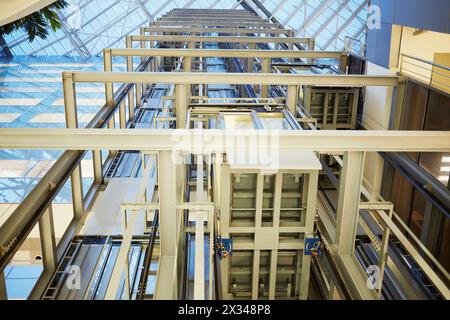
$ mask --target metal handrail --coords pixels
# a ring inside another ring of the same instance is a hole
[[[445,74],[450,72],[450,67],[449,67],[407,54],[402,53],[399,65],[399,70],[403,75],[409,76],[430,86],[443,90],[450,91],[450,74]],[[440,76],[437,78],[434,76]],[[434,69],[438,68],[438,70]]]
[[[441,68],[447,71],[450,71],[450,67],[445,66],[440,64],[437,64],[433,62],[423,59],[406,54],[402,53],[401,56],[413,59],[430,65],[433,66]]]

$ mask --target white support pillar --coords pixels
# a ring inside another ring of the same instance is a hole
[[[75,90],[75,84],[73,81],[73,75],[69,72],[64,72],[62,82],[63,80],[63,91],[64,99],[65,113],[66,127],[71,129],[79,127],[78,126],[77,109],[76,105]]]
[[[270,73],[271,58],[262,58],[262,73]],[[262,85],[261,98],[267,98],[268,96],[268,90],[269,86],[267,85]]]
[[[131,122],[133,122],[135,117],[135,107],[134,102],[135,104],[134,95],[134,87],[133,85],[128,93],[128,98],[129,118]],[[134,71],[133,58],[133,56],[127,56],[127,72],[131,72]],[[128,37],[126,38],[127,44],[127,48],[129,45],[131,48],[131,44],[127,43],[132,40],[130,39],[132,38]],[[142,63],[144,60],[144,56],[142,56],[141,59]],[[122,122],[121,124],[121,128],[125,128],[126,126],[122,127]],[[141,34],[143,30],[141,28]],[[125,121],[126,123],[126,120],[124,116]],[[139,86],[138,84],[136,87]]]
[[[159,218],[160,242],[160,262],[157,277],[155,294],[155,298],[166,300],[177,299],[178,286],[177,271],[177,237],[178,231],[177,227],[176,192],[176,166],[171,151],[160,151],[158,158],[158,187],[160,211]]]
[[[307,193],[305,223],[305,229],[307,233],[312,234],[314,229],[314,222],[316,214],[317,186],[318,188],[318,172],[316,171],[314,172],[310,172],[308,178],[308,183],[304,185],[307,186]],[[299,299],[304,300],[308,299],[310,276],[311,256],[306,256],[302,251],[303,257],[302,262],[301,273],[300,286]]]
[[[365,153],[363,152],[345,152],[344,154],[343,165],[340,177],[340,182],[338,194],[338,202],[336,215],[337,219],[336,226],[336,236],[335,240],[337,247],[337,253],[341,256],[354,254],[354,245],[359,215],[359,210],[361,190],[361,186],[363,177],[363,173]]]
[[[308,50],[310,51],[314,51],[315,49],[315,40],[311,38],[310,38],[308,42]],[[312,58],[311,58],[307,59],[307,61],[308,63],[312,64],[314,63],[314,59]]]
[[[126,105],[125,100],[123,100],[120,105],[119,108],[119,120],[121,130],[126,128]]]
[[[138,83],[135,84],[136,92],[136,101],[135,103],[136,109],[141,107],[142,99],[142,84]]]
[[[255,249],[253,252],[253,261],[252,272],[253,270],[252,277],[252,300],[258,300],[259,294],[259,279],[260,259],[261,254],[260,256],[261,251],[259,249]]]
[[[99,184],[103,183],[103,176],[102,161],[102,157],[101,150],[93,150],[93,161],[94,175],[94,179],[95,183],[99,183]]]
[[[273,228],[278,229],[280,224],[281,197],[282,189],[282,184],[283,174],[279,172],[275,175],[275,180],[274,197],[273,204],[274,208],[273,213]],[[269,297],[268,295],[269,300],[275,300],[276,288],[277,265],[278,259],[278,249],[271,250],[270,261],[269,287]]]
[[[213,264],[214,262],[214,242],[215,236],[214,229],[215,219],[214,210],[212,207],[208,213],[208,217],[209,239],[209,269],[208,290],[209,290],[208,294],[209,300],[213,300],[215,293],[213,292],[214,272],[214,268]]]
[[[185,84],[177,84],[175,88],[176,102],[176,125],[177,129],[182,129],[186,128],[187,108],[187,98],[188,100],[187,91],[187,85]]]
[[[221,178],[220,203],[220,213],[219,217],[220,221],[220,231],[219,235],[223,238],[229,238],[230,234],[229,232],[230,220],[230,212],[229,208],[231,188],[230,188],[233,178],[230,172],[230,168],[228,164],[221,164]],[[220,268],[222,299],[231,299],[232,297],[229,286],[230,284],[228,278],[229,274],[230,262],[231,257],[228,257],[220,260]]]
[[[262,212],[263,202],[264,180],[264,174],[258,174],[257,177],[256,193],[255,214],[255,228],[261,228],[262,224]],[[258,295],[259,289],[259,281],[260,259],[260,249],[255,249],[253,253],[253,262],[252,285],[252,300],[258,300],[259,294]]]
[[[253,70],[254,58],[247,58],[247,68],[246,72],[249,73],[253,73]],[[250,43],[248,44],[249,50],[254,50],[255,48],[255,43]]]
[[[106,105],[109,107],[113,107],[114,103],[113,83],[105,83],[105,91]],[[112,62],[111,49],[104,49],[103,53],[104,57],[104,71],[107,72],[111,72],[112,70]],[[108,122],[108,128],[113,129],[115,126],[114,119],[112,116],[111,118]],[[112,153],[111,151],[110,154]]]
[[[131,123],[134,123],[135,115],[135,108],[134,89],[134,85],[133,85],[128,93],[128,101],[129,115],[129,119]],[[124,116],[125,121],[126,123],[126,119]]]
[[[273,300],[275,299],[276,289],[276,279],[277,271],[278,253],[278,249],[273,249],[275,250],[271,250],[270,257],[270,263],[269,284],[269,300]]]
[[[289,110],[296,119],[297,116],[298,94],[298,86],[294,85],[289,85],[287,88],[287,101],[286,103]]]
[[[143,49],[145,48],[145,43],[147,42],[143,41],[140,41],[140,48]],[[140,34],[141,36],[145,36],[145,29],[140,28]],[[141,63],[144,62],[145,58],[143,55],[141,58]],[[152,34],[153,33],[150,33],[150,37]],[[151,41],[151,45],[153,42],[154,41]],[[132,47],[131,45],[130,48]]]
[[[112,62],[111,49],[104,49],[103,53],[104,59],[104,71],[107,72],[112,72]],[[113,103],[113,83],[105,83],[105,88],[106,104],[110,107],[112,107]]]
[[[192,57],[188,56],[184,56],[186,57],[183,57],[183,71],[186,72],[191,72],[192,70]]]
[[[194,300],[205,300],[205,263],[204,254],[205,256],[204,247],[204,222],[206,219],[206,212],[202,211],[192,212],[195,220],[195,252],[194,275]],[[196,170],[197,174],[196,183],[196,202],[207,202],[207,196],[205,191],[203,170],[204,172],[203,159],[203,155],[199,154],[197,157],[197,166]],[[197,124],[198,128],[202,129],[202,123],[200,120]]]
[[[82,181],[81,168],[81,164],[79,164],[73,171],[71,175],[71,186],[72,194],[73,210],[74,216],[77,220],[78,219],[82,217],[84,213],[84,203],[83,190]]]
[[[194,274],[194,300],[205,300],[205,276],[204,269],[205,271],[204,246],[204,231],[205,211],[200,211],[198,212],[190,212],[194,215],[195,223],[195,251]]]
[[[78,127],[78,123],[76,106],[75,91],[75,85],[73,81],[72,74],[69,72],[63,72],[63,89],[65,110],[66,124],[66,128],[73,129]],[[82,179],[81,174],[80,165],[79,163],[74,170],[71,175],[71,181],[72,197],[74,216],[75,218],[79,218],[83,215],[84,211],[84,202],[82,188]]]
[[[57,265],[56,244],[55,235],[52,206],[50,205],[43,213],[39,220],[39,226],[40,238],[42,254],[44,270],[52,272],[56,269]]]

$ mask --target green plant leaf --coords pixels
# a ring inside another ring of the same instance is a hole
[[[46,39],[48,35],[48,27],[50,26],[54,32],[62,27],[61,21],[58,15],[57,11],[63,9],[69,5],[65,0],[59,0],[44,8],[25,17],[0,27],[0,34],[1,36],[9,34],[21,29],[27,33],[29,42],[33,42],[36,37]]]

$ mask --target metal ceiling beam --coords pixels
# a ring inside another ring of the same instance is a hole
[[[156,32],[179,33],[185,32],[194,33],[208,33],[215,32],[237,34],[278,34],[276,35],[282,34],[289,35],[291,32],[291,30],[281,29],[249,29],[237,27],[231,28],[212,28],[190,27],[185,27],[181,28],[177,27],[142,27],[141,29],[145,32]]]
[[[231,49],[227,50],[215,49],[169,49],[165,48],[157,49],[143,49],[137,48],[115,49],[108,49],[103,50],[112,56],[141,56],[180,57],[241,57],[276,58],[325,58],[338,59],[347,54],[342,52],[334,51],[313,51],[303,50],[305,51],[287,50],[247,50]]]
[[[71,43],[73,47],[78,53],[80,56],[89,57],[91,54],[89,50],[86,46],[85,44],[78,35],[77,30],[67,24],[67,19],[62,12],[63,11],[59,11],[58,14],[61,20],[62,26],[62,30]],[[35,54],[35,51],[34,53],[31,54]]]
[[[303,0],[299,3],[298,8],[294,6],[294,7],[291,11],[291,12],[282,23],[285,26],[289,23],[294,16],[299,12],[299,8],[305,5],[305,0]]]
[[[186,22],[180,23],[168,21],[156,21],[151,24],[154,26],[209,26],[213,27],[222,26],[220,27],[236,26],[237,23],[229,22],[203,22],[205,23],[192,21],[193,22]],[[244,22],[240,21],[242,22],[237,22],[243,25],[241,26],[256,28],[275,28],[279,27],[279,26],[273,23],[248,22],[248,23]]]
[[[318,17],[323,14],[324,11],[331,5],[334,0],[327,0],[323,2],[322,2],[319,7],[316,8],[313,12],[297,29],[295,34],[296,36],[299,34],[303,33],[310,24]]]
[[[138,35],[126,36],[133,41],[140,41],[183,42],[217,42],[240,43],[300,43],[309,44],[311,40],[310,38],[299,38],[277,37],[244,37],[222,36],[194,36],[172,35],[161,35],[163,36],[149,35],[144,36]]]
[[[353,20],[353,19],[357,17],[360,12],[367,6],[366,2],[363,2],[352,14],[342,25],[330,38],[322,47],[322,49],[325,49],[329,47],[334,40],[338,38],[338,37],[347,27]]]
[[[139,4],[134,4],[136,5],[132,6],[127,10],[123,13],[117,16],[114,20],[109,23],[105,25],[100,29],[95,31],[97,32],[89,38],[85,40],[86,45],[87,44],[96,39],[105,32],[118,22],[123,20],[127,18],[130,13],[135,11],[139,8]],[[121,34],[116,37],[120,39],[123,38],[126,34]],[[75,50],[70,50],[65,53],[65,55],[68,55],[74,51]],[[138,24],[141,25],[147,22],[148,21],[142,21],[142,22]],[[107,11],[102,12],[103,13]]]
[[[324,30],[325,30],[327,26],[331,23],[336,16],[338,16],[341,11],[351,0],[344,0],[346,1],[342,2],[335,12],[334,16],[333,17],[326,20],[325,23],[320,26],[311,37],[314,39]]]
[[[146,6],[144,5],[149,1],[147,0],[144,1],[140,0],[135,0],[135,1],[139,6],[141,10],[147,18],[148,20],[152,21],[154,20],[154,16],[148,11]]]
[[[109,72],[62,72],[63,79],[70,79],[74,82],[99,83],[161,83],[184,84],[197,84],[201,83],[214,84],[236,84],[289,85],[306,85],[343,87],[374,86],[392,87],[397,85],[398,80],[398,76],[377,76],[355,75],[313,75],[259,73],[255,74],[247,73],[207,73],[189,72],[177,73],[175,77],[172,72]]]
[[[153,151],[174,149],[192,151],[192,147],[198,151],[203,148],[202,153],[215,152],[225,152],[230,147],[229,140],[234,141],[237,149],[262,148],[261,143],[251,144],[256,139],[276,139],[277,143],[273,150],[298,150],[324,152],[343,152],[350,151],[373,152],[381,151],[390,152],[450,152],[450,132],[440,131],[428,132],[424,131],[312,131],[254,130],[221,130],[169,129],[111,129],[107,130],[89,129],[0,129],[0,149],[7,149],[101,150],[144,150]]]
[[[275,8],[271,13],[271,17],[269,17],[270,19],[275,17],[276,13],[280,10],[281,10],[281,9],[288,0],[282,0]]]

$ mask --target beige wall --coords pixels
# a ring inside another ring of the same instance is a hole
[[[415,29],[407,27],[403,27],[403,29],[400,52],[416,57],[430,61],[433,61],[435,53],[450,52],[450,34],[427,31],[414,35]]]
[[[447,61],[450,50],[450,34],[446,34],[428,31],[424,32],[415,32],[416,30],[412,28],[397,26],[394,25],[392,31],[390,65],[390,69],[385,68],[369,62],[367,66],[367,75],[395,75],[399,70],[400,54],[403,53],[422,59],[429,61],[443,64]],[[370,130],[388,130],[390,118],[392,100],[394,91],[390,88],[374,87],[367,87],[365,101],[362,123],[364,127]],[[364,175],[368,183],[372,185],[375,191],[379,190],[382,175],[383,161],[381,157],[373,153],[369,153],[366,157],[366,163]],[[419,67],[411,65],[407,65],[404,59],[403,66],[408,68],[412,73],[416,72],[423,75],[421,78],[425,81],[431,82],[431,76],[432,66],[424,64],[419,64]],[[418,63],[411,60],[408,60],[412,63]]]
[[[450,54],[450,34],[441,33],[429,31],[418,32],[412,28],[404,27],[400,29],[400,54],[405,54],[431,62],[439,63],[445,65],[448,63],[448,58],[445,57]],[[425,83],[430,84],[433,77],[435,78],[434,72],[446,72],[441,69],[438,70],[430,65],[429,64],[405,57],[400,57],[401,71],[411,77],[413,77]],[[392,30],[398,30],[397,26]],[[399,31],[395,31],[397,36]],[[392,58],[392,54],[396,54],[391,52],[391,60]],[[394,59],[398,59],[398,53],[396,58]],[[442,89],[442,85],[438,88]],[[445,81],[448,82],[448,77]]]

